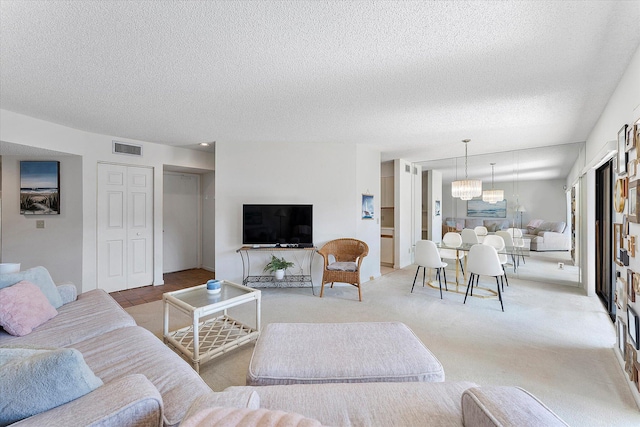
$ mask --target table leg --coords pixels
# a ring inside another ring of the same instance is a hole
[[[199,374],[199,323],[198,325],[199,320],[198,316],[194,313],[193,318],[193,351],[192,360],[195,371]]]
[[[256,323],[257,331],[260,332],[261,330],[261,299],[259,296],[256,300]]]
[[[169,305],[166,300],[163,300],[164,311],[163,330],[163,341],[166,345],[167,341],[167,337],[169,333]]]

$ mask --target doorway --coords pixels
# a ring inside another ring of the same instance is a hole
[[[200,213],[200,175],[184,173],[164,172],[163,179],[163,273],[175,272],[200,267],[200,244],[201,228]]]
[[[595,267],[596,271],[596,293],[603,304],[612,321],[615,321],[616,315],[615,293],[616,273],[614,265],[612,245],[613,223],[613,202],[612,198],[613,190],[613,162],[611,160],[596,170],[596,205],[595,209],[596,263]]]

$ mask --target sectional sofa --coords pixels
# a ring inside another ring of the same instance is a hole
[[[548,221],[537,219],[529,222],[525,229],[521,229],[524,238],[530,240],[530,250],[539,252],[546,251],[567,251],[571,249],[571,240],[570,231],[565,222],[561,221]]]
[[[362,426],[367,425],[498,426],[567,426],[553,412],[527,392],[516,387],[482,387],[470,382],[404,382],[303,384],[231,387],[222,392],[214,392],[186,362],[148,331],[136,325],[132,317],[101,289],[77,295],[75,286],[70,284],[56,286],[45,268],[37,267],[17,273],[0,275],[0,324],[5,329],[0,335],[0,425],[31,426],[210,426],[217,422],[221,425],[275,425],[278,420],[284,425],[327,425]]]

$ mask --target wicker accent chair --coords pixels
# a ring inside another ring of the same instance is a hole
[[[318,252],[324,259],[323,273],[320,297],[322,297],[325,283],[331,283],[332,289],[334,282],[350,284],[358,288],[359,301],[362,301],[360,278],[360,269],[363,258],[368,255],[369,250],[368,245],[364,242],[356,239],[348,238],[342,238],[327,242]]]

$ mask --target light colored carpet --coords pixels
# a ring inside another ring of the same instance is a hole
[[[363,302],[357,302],[357,289],[344,285],[325,290],[325,298],[314,297],[309,288],[269,289],[262,290],[262,322],[320,322],[401,321],[409,326],[443,364],[447,381],[468,380],[483,385],[514,385],[523,387],[533,393],[572,426],[640,426],[640,413],[614,353],[615,339],[614,327],[597,297],[586,297],[575,284],[576,273],[570,269],[559,272],[553,255],[529,258],[517,276],[510,272],[510,285],[504,292],[505,313],[501,312],[497,299],[469,298],[463,306],[464,295],[448,292],[440,299],[438,290],[417,284],[414,293],[410,293],[415,267],[396,270],[363,285]],[[211,361],[201,367],[201,375],[215,391],[234,385],[244,385],[253,343]],[[139,324],[162,337],[162,302],[154,302],[126,309]],[[254,305],[246,305],[233,310],[231,316],[249,322],[254,311]],[[189,319],[172,311],[172,328],[188,324]],[[496,281],[481,277],[481,283],[494,289]],[[537,280],[525,280],[529,270],[537,271]],[[559,283],[550,283],[540,279],[549,276]],[[455,276],[452,270],[447,276],[451,279]]]

